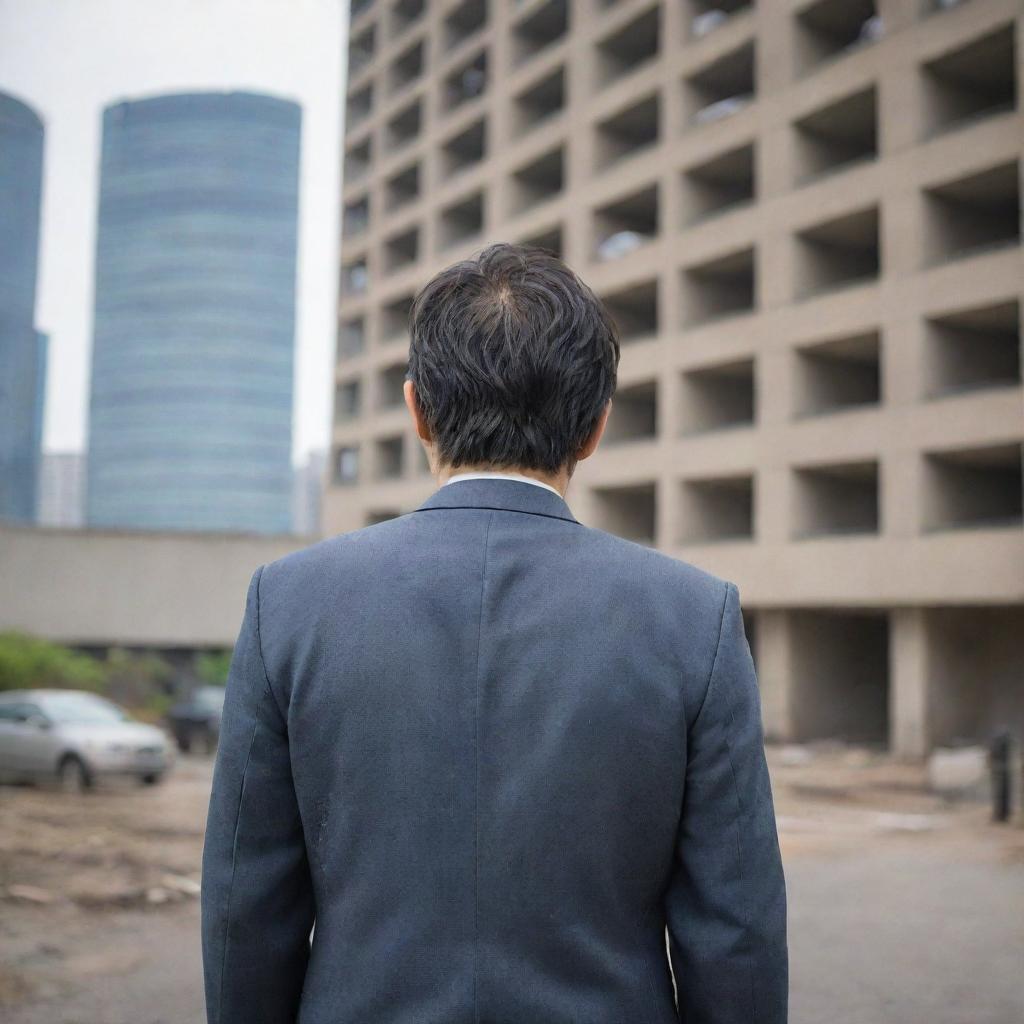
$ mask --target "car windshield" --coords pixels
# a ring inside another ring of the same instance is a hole
[[[225,689],[222,687],[200,687],[193,695],[195,702],[201,706],[215,710],[222,708],[225,697]]]
[[[67,693],[48,696],[41,704],[47,716],[57,723],[98,724],[106,724],[129,721],[129,716],[118,706],[102,698],[86,694]]]

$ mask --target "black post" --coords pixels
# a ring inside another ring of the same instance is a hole
[[[991,742],[989,753],[989,761],[991,777],[993,812],[992,820],[996,822],[1005,822],[1009,820],[1011,808],[1010,792],[1011,778],[1010,768],[1011,740],[1009,733],[1004,731],[997,734]]]

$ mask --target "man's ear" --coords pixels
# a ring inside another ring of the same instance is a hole
[[[584,459],[590,456],[597,448],[605,429],[612,406],[612,400],[610,397],[590,436],[580,449],[577,455],[577,461]]]
[[[429,427],[421,412],[417,401],[413,381],[406,379],[403,385],[403,393],[405,402],[415,425],[417,434],[422,441],[429,444],[432,440],[432,435]]]

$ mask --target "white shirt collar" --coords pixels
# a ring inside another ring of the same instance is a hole
[[[456,474],[445,481],[445,485],[462,479],[483,478],[511,479],[536,485],[548,489],[562,499],[562,495],[554,487],[528,476],[519,474],[493,471],[483,471],[479,472],[468,472]]]

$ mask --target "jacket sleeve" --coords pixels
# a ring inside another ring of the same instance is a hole
[[[760,699],[755,670],[743,626],[738,587],[727,581],[717,647],[704,696],[689,726],[685,788],[673,868],[665,903],[670,955],[677,988],[680,1021],[690,1024],[783,1024],[787,1021],[788,967],[786,890],[772,796],[763,743]]]
[[[310,935],[315,916],[311,878],[291,771],[286,723],[266,671],[261,651],[259,609],[260,566],[249,585],[243,621],[230,664],[203,851],[201,893],[201,925],[207,1019],[210,1024],[282,1024],[295,1021],[309,955]]]

